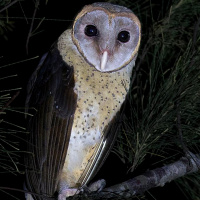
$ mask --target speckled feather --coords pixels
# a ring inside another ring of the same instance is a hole
[[[115,130],[118,126],[115,121],[115,127],[110,121],[114,122],[115,116],[119,110],[124,100],[129,87],[131,71],[134,63],[130,63],[130,66],[123,68],[119,71],[110,73],[101,73],[91,66],[83,59],[70,39],[72,31],[68,30],[61,35],[56,46],[49,53],[44,55],[38,67],[31,77],[28,87],[28,93],[26,103],[27,108],[32,106],[39,111],[30,120],[28,128],[31,132],[29,142],[28,151],[33,152],[35,156],[30,155],[26,160],[27,168],[26,172],[27,178],[26,183],[29,190],[33,192],[53,195],[57,186],[60,191],[64,186],[77,187],[88,182],[98,169],[107,156],[115,138]],[[108,127],[109,123],[113,125],[112,135],[108,135]],[[76,152],[79,148],[83,148],[80,155]],[[95,157],[95,153],[101,154],[101,158]],[[35,196],[34,198],[39,200],[43,198]],[[97,166],[93,160],[93,157],[98,164]],[[104,143],[107,139],[107,143],[104,147]]]
[[[74,119],[67,156],[63,170],[62,179],[71,187],[76,187],[76,184],[82,185],[84,180],[80,178],[86,167],[92,163],[92,159],[95,151],[98,146],[104,138],[105,134],[106,134],[104,130],[109,124],[119,110],[125,99],[125,97],[129,88],[131,72],[134,65],[134,61],[124,68],[118,70],[120,71],[103,73],[99,72],[85,61],[74,45],[71,39],[71,30],[66,30],[60,37],[58,43],[58,48],[64,61],[69,65],[74,67],[75,86],[74,90],[77,95],[77,106]],[[84,149],[81,151],[78,149]]]

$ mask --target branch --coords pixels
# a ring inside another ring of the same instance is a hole
[[[106,188],[100,192],[93,192],[89,194],[80,194],[73,196],[73,200],[82,199],[93,200],[113,198],[121,199],[128,198],[135,195],[143,193],[148,190],[155,187],[164,186],[166,183],[189,174],[196,172],[200,169],[200,154],[194,154],[190,152],[189,153],[189,154],[177,161],[171,164],[166,165],[160,168],[156,168],[156,169],[148,171],[143,174],[119,184]],[[0,189],[9,190],[13,190],[26,193],[33,194],[37,196],[42,196],[46,199],[52,200],[57,198],[53,197],[50,197],[43,195],[25,191],[26,190],[21,190],[12,188],[0,187]],[[71,197],[68,198],[71,199]]]
[[[27,38],[26,43],[26,51],[28,55],[28,47],[30,38],[32,34],[33,26],[35,18],[38,8],[40,1],[41,0],[37,0],[35,3],[35,8],[33,14],[31,23]]]
[[[142,175],[140,175],[134,178],[119,184],[106,188],[101,192],[96,194],[95,196],[96,196],[100,199],[104,197],[105,198],[110,198],[119,197],[120,196],[124,198],[126,197],[127,198],[134,195],[143,193],[148,190],[152,188],[160,186],[164,186],[166,183],[189,174],[196,172],[200,169],[200,154],[192,154],[190,151],[190,158],[189,156],[183,157],[179,160],[171,164],[163,166],[163,167],[148,171]]]
[[[18,2],[20,0],[15,0],[0,10],[0,13],[5,10],[9,8],[11,6]]]
[[[0,113],[1,115],[5,109],[13,102],[15,98],[19,95],[20,91],[17,91],[13,97],[1,108]]]

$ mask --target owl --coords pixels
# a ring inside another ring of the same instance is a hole
[[[28,120],[29,139],[28,140],[28,155],[26,159],[26,188],[33,193],[27,195],[27,199],[41,200],[48,196],[53,196],[56,191],[58,192],[58,199],[63,200],[67,197],[78,193],[81,187],[86,186],[102,165],[107,157],[112,147],[119,129],[121,118],[123,114],[123,107],[129,88],[131,76],[139,48],[141,36],[141,27],[140,22],[134,13],[128,8],[108,3],[94,3],[84,7],[78,14],[75,19],[71,28],[67,29],[58,39],[49,52],[44,55],[35,71],[29,80],[26,105],[30,113],[34,108],[33,116]]]

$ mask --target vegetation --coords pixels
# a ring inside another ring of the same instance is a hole
[[[114,151],[129,168],[130,172],[141,168],[145,171],[160,166],[171,163],[185,154],[191,152],[199,154],[200,140],[199,124],[200,112],[200,103],[199,99],[200,93],[200,64],[200,51],[199,47],[200,37],[199,30],[200,18],[199,14],[200,8],[200,3],[194,0],[188,1],[181,0],[168,2],[162,0],[158,10],[158,4],[153,4],[154,1],[144,1],[142,5],[140,1],[136,1],[134,5],[134,12],[141,18],[143,31],[142,43],[136,68],[136,78],[133,78],[132,85],[132,90],[130,94],[129,111],[131,107],[131,112],[127,115],[122,132],[119,136]],[[187,199],[198,199],[200,194],[199,185],[199,172],[177,180],[176,183],[179,183]],[[124,1],[133,9],[132,1]],[[188,187],[192,179],[193,187]]]
[[[131,177],[141,174],[150,169],[154,169],[174,162],[184,156],[192,154],[200,155],[200,53],[200,4],[199,0],[172,0],[168,1],[146,0],[127,0],[123,1],[119,0],[108,0],[108,2],[125,6],[131,8],[141,21],[142,25],[142,41],[132,80],[132,89],[129,95],[129,101],[127,105],[127,111],[124,119],[123,126],[119,135],[113,151],[119,157],[126,167],[128,176]],[[29,4],[29,8],[26,0],[22,1],[14,0],[0,0],[0,41],[9,41],[22,20],[27,21],[26,28],[26,33],[24,37],[24,50],[22,60],[29,60],[36,57],[40,52],[29,50],[34,46],[33,41],[38,40],[43,41],[45,33],[45,26],[49,30],[51,26],[48,21],[54,22],[54,24],[63,22],[67,23],[73,19],[74,15],[67,19],[45,19],[49,4],[54,0],[43,2],[38,0]],[[5,66],[10,67],[10,61],[4,61],[4,64],[0,64],[0,172],[22,173],[18,165],[22,150],[18,142],[25,130],[13,120],[13,111],[17,111],[22,119],[21,110],[9,107],[16,101],[18,87],[13,90],[9,83],[16,78],[9,70],[4,74]],[[198,200],[200,195],[200,174],[198,172],[183,177],[176,180],[172,184],[177,185],[177,190],[180,190],[187,200]],[[157,199],[147,192],[141,197],[136,197],[143,199]],[[17,14],[16,10],[20,10],[22,17],[12,15],[12,13]],[[56,40],[56,36],[49,41],[49,46]],[[31,8],[31,16],[26,16],[27,10]],[[10,87],[9,89],[2,81],[6,80]],[[31,60],[33,66],[36,65],[35,59]],[[63,31],[67,26],[63,24]],[[85,4],[91,3],[91,1],[86,1]],[[14,62],[20,62],[24,65],[19,59]],[[42,49],[48,49],[48,45]],[[29,56],[25,55],[29,51]],[[55,34],[58,36],[61,32]],[[155,189],[152,195],[156,193]],[[52,18],[56,16],[52,14]]]

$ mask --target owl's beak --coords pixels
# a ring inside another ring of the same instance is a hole
[[[101,59],[101,67],[100,65],[102,72],[104,70],[107,63],[108,57],[108,52],[106,51],[104,51]]]

